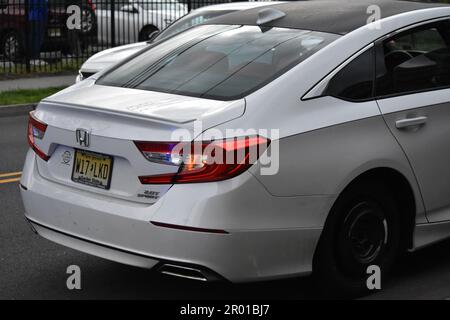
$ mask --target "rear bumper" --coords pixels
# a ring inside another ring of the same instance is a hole
[[[206,267],[174,261],[163,260],[146,255],[136,253],[113,247],[77,237],[41,224],[26,217],[31,228],[34,232],[51,241],[82,252],[113,261],[142,268],[153,269],[163,274],[169,274],[185,278],[204,281],[221,281],[225,279]],[[198,276],[189,276],[193,271],[197,272]]]
[[[158,260],[148,256],[131,252],[106,245],[97,243],[86,239],[80,238],[52,228],[39,223],[25,216],[36,233],[49,240],[80,251],[87,253],[110,260],[138,267],[147,268],[153,268],[158,262]]]
[[[218,221],[213,228],[226,230],[229,234],[219,234],[171,229],[152,225],[150,221],[167,216],[168,220],[162,222],[181,224],[182,220],[186,225],[210,228],[209,219],[203,218],[206,224],[202,224],[202,216],[209,215],[214,217],[213,207],[201,205],[204,200],[213,204],[216,199],[206,194],[201,195],[202,201],[196,199],[197,206],[190,206],[187,199],[184,207],[187,212],[181,212],[175,217],[172,210],[173,202],[167,195],[178,192],[172,189],[154,205],[140,204],[129,201],[114,199],[78,190],[46,180],[40,176],[35,165],[35,154],[29,151],[21,182],[26,188],[21,190],[27,218],[40,235],[54,242],[94,255],[122,263],[145,268],[156,268],[166,261],[176,265],[195,265],[209,270],[232,282],[255,281],[308,274],[311,270],[313,254],[321,232],[321,227],[273,228],[261,228],[255,220],[253,229],[246,224],[246,212],[228,214],[233,220],[240,215],[242,228],[236,228],[237,221]],[[259,183],[249,174],[243,183],[254,189]],[[283,213],[274,211],[270,214],[278,221]],[[261,212],[261,216],[266,220],[269,213]],[[236,192],[242,196],[242,189]],[[230,197],[230,191],[224,195]]]

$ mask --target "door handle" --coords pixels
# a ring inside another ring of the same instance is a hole
[[[419,117],[411,118],[407,118],[396,121],[396,128],[399,129],[400,129],[412,126],[416,126],[420,125],[425,124],[428,118],[425,116],[421,116]]]

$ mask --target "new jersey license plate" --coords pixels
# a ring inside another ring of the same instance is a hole
[[[76,150],[75,153],[72,175],[72,181],[83,184],[107,190],[110,186],[113,160],[111,156],[80,150]]]

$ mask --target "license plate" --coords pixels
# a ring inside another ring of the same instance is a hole
[[[48,36],[51,37],[60,37],[61,35],[61,30],[59,29],[54,28],[50,28],[48,31]]]
[[[76,150],[74,160],[72,175],[72,181],[83,184],[107,190],[110,186],[113,160],[111,156],[80,150]]]

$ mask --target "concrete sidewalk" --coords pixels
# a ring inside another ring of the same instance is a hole
[[[75,83],[76,74],[73,75],[55,76],[38,77],[32,78],[28,78],[9,80],[4,80],[0,81],[0,92],[7,91],[22,89],[39,89],[53,87],[69,86]]]

